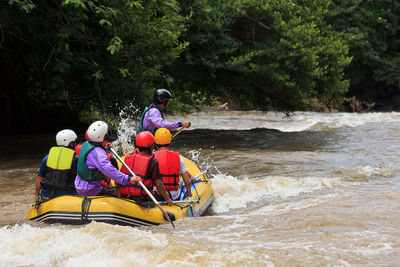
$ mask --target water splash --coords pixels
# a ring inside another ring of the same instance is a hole
[[[93,222],[85,226],[72,228],[68,226],[34,227],[27,224],[4,227],[0,228],[0,235],[2,239],[0,246],[2,253],[0,260],[0,266],[114,266],[151,265],[154,260],[153,255],[157,254],[162,248],[168,245],[166,235],[136,228],[119,226],[102,223]]]
[[[132,102],[123,108],[122,108],[119,114],[119,126],[117,132],[117,140],[113,142],[113,145],[119,148],[118,150],[124,155],[129,153],[133,151],[134,147],[134,140],[138,126],[139,119],[140,113],[140,109]]]
[[[211,172],[215,172],[219,173],[219,171],[216,167],[213,160],[209,157],[205,156],[203,156],[201,152],[202,150],[201,148],[196,150],[191,150],[187,152],[189,154],[188,157],[190,159],[196,163],[202,171],[207,169],[211,171]]]

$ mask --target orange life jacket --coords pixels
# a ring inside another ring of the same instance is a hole
[[[171,151],[167,150],[162,150],[154,153],[156,159],[158,160],[159,164],[160,173],[162,178],[162,181],[167,191],[175,191],[179,189],[179,185],[180,163],[180,157],[178,152]]]
[[[124,161],[131,170],[138,176],[142,177],[142,182],[147,189],[154,195],[153,187],[154,183],[152,177],[148,177],[146,176],[148,168],[150,161],[155,155],[149,155],[142,153],[136,154],[130,154],[125,157]],[[123,196],[148,196],[139,183],[135,182],[130,182],[126,185],[120,187],[120,194]],[[123,165],[120,171],[126,174],[131,174]]]

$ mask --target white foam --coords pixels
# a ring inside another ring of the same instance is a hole
[[[212,206],[213,211],[217,213],[227,212],[232,209],[246,208],[249,203],[254,203],[260,200],[268,200],[272,201],[277,198],[285,199],[285,198],[298,196],[303,193],[307,193],[319,190],[337,187],[346,184],[339,178],[329,178],[311,177],[299,178],[279,176],[270,176],[260,179],[238,179],[232,176],[223,174],[217,174],[212,178],[212,183],[215,193],[215,200]]]
[[[296,210],[301,210],[313,207],[319,206],[324,203],[328,202],[335,199],[339,197],[339,194],[335,193],[333,194],[321,195],[317,197],[302,199],[294,201],[289,201],[265,206],[260,208],[255,211],[252,211],[246,214],[247,216],[262,215],[267,215],[271,214],[275,215],[279,214],[283,214],[295,211]]]
[[[348,168],[348,167],[337,168],[336,171],[339,175],[343,177],[355,179],[372,178],[383,178],[381,177],[391,178],[395,176],[395,172],[397,172],[399,168],[400,167],[393,164],[388,164],[384,166],[380,166],[372,167],[368,165],[366,166],[356,166]]]
[[[356,127],[373,122],[400,122],[400,112],[380,113],[327,113],[305,112],[295,112],[288,116],[282,113],[276,112],[269,112],[265,113],[257,111],[249,111],[245,112],[235,111],[226,111],[224,112],[200,112],[192,114],[186,118],[192,122],[192,127],[187,130],[200,129],[227,130],[248,130],[258,128],[275,129],[284,132],[296,132],[308,130],[333,129],[345,127]],[[177,120],[179,117],[170,116],[170,120]]]
[[[1,238],[0,247],[2,254],[0,261],[0,266],[56,266],[128,266],[133,264],[140,265],[151,265],[154,255],[157,255],[158,250],[168,245],[168,242],[165,234],[156,233],[135,228],[118,226],[93,222],[85,226],[76,228],[72,228],[63,226],[49,226],[44,228],[34,227],[26,224],[0,228],[0,234]]]
[[[392,236],[389,234],[371,231],[358,231],[356,232],[347,232],[343,233],[341,238],[344,240],[356,240],[357,242],[352,243],[352,248],[337,248],[338,252],[343,253],[347,253],[350,251],[358,255],[369,256],[383,255],[384,252],[388,252],[393,250],[392,241],[391,242]]]

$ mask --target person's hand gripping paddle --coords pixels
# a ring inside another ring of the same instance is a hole
[[[171,219],[165,211],[157,201],[154,197],[148,190],[140,180],[139,182],[138,182],[143,189],[148,195],[151,199],[161,211],[166,219],[171,223],[174,228],[176,228],[175,227]],[[130,173],[132,176],[136,176],[135,175],[133,172],[127,165],[119,156],[112,147],[109,147],[109,149],[121,163]]]

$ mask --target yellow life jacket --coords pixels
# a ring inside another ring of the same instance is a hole
[[[46,171],[43,183],[48,186],[52,187],[54,189],[69,189],[74,188],[74,181],[76,176],[76,172],[71,169],[72,163],[74,159],[75,151],[69,148],[58,146],[56,147],[52,147],[48,155],[46,166]]]
[[[61,147],[52,147],[50,150],[47,161],[47,167],[54,169],[61,170],[66,170],[71,168],[72,163],[75,153],[75,151],[71,149],[64,147],[59,146]]]

